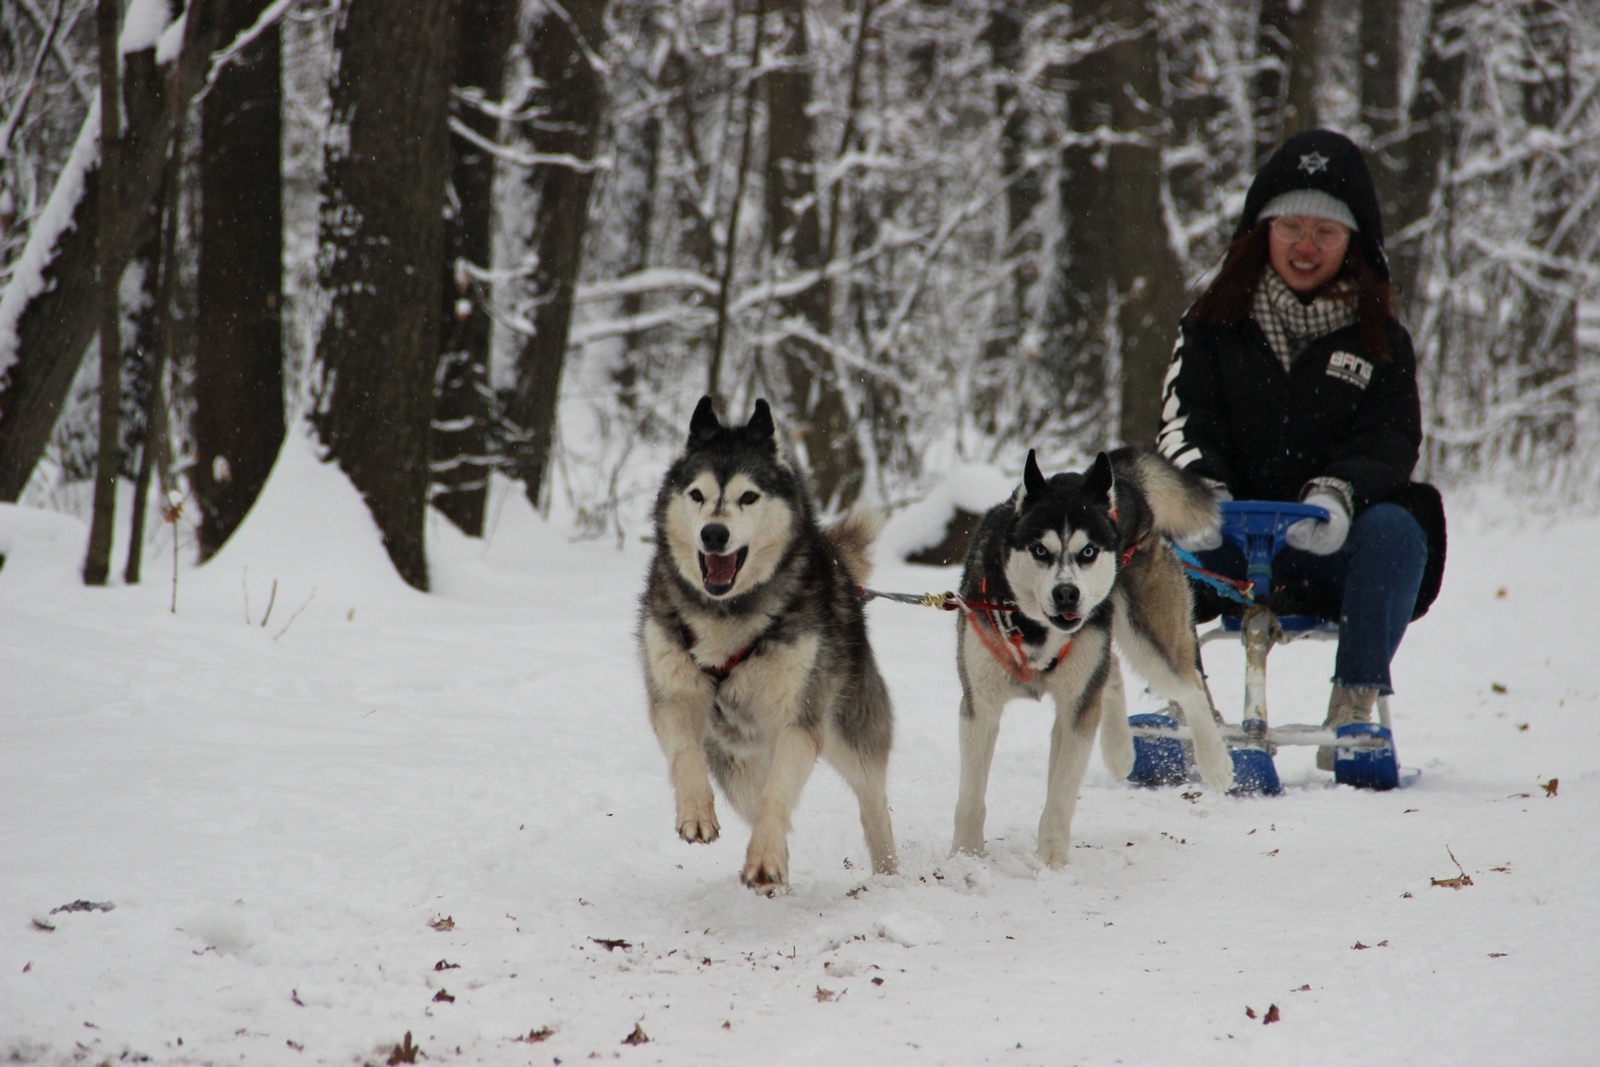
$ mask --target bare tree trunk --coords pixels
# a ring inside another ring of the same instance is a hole
[[[785,62],[773,67],[764,77],[768,110],[766,184],[767,233],[772,252],[799,273],[820,272],[825,266],[815,178],[814,120],[810,110],[813,100],[805,5],[799,0],[778,0],[770,7],[782,29],[774,34]],[[830,352],[816,341],[787,332],[777,347],[790,390],[789,415],[803,443],[819,505],[823,510],[847,508],[859,495],[863,480],[862,462],[850,415]],[[831,288],[821,280],[776,300],[781,315],[824,339],[832,333]]]
[[[353,0],[341,9],[335,33],[336,66],[320,225],[322,285],[333,297],[319,341],[320,391],[312,421],[325,447],[364,497],[400,576],[417,589],[428,589],[423,524],[429,480],[429,440],[438,352],[439,261],[443,253],[443,204],[449,165],[448,114],[455,26],[453,0]]]
[[[1545,254],[1525,286],[1526,313],[1522,316],[1517,364],[1525,371],[1519,377],[1523,390],[1530,393],[1555,385],[1558,391],[1548,406],[1550,413],[1531,419],[1526,433],[1531,441],[1558,454],[1569,451],[1575,438],[1576,391],[1558,384],[1571,376],[1578,366],[1577,307],[1580,283],[1571,269],[1556,265],[1559,259],[1570,259],[1571,223],[1567,221],[1575,183],[1570,172],[1537,153],[1526,166],[1526,186],[1538,205],[1528,243]],[[1574,53],[1568,14],[1556,0],[1534,0],[1521,9],[1532,56],[1527,68],[1533,76],[1523,82],[1523,117],[1529,128],[1556,138],[1571,101]]]
[[[539,86],[533,94],[544,115],[534,138],[538,152],[567,156],[573,161],[535,166],[529,180],[539,201],[532,238],[537,265],[532,280],[536,305],[533,336],[525,338],[518,359],[516,384],[505,415],[517,436],[512,461],[531,503],[539,505],[553,447],[562,376],[594,172],[591,164],[598,138],[605,85],[590,59],[605,42],[604,0],[569,0],[560,11],[546,9],[533,24],[526,48]]]
[[[1169,243],[1162,204],[1161,54],[1149,8],[1142,0],[1098,0],[1081,12],[1090,24],[1122,30],[1119,39],[1075,64],[1068,93],[1068,121],[1076,138],[1063,153],[1060,199],[1069,216],[1053,311],[1058,321],[1047,356],[1060,382],[1064,423],[1101,441],[1114,432],[1123,442],[1152,442],[1157,431],[1161,387],[1170,354],[1171,335],[1182,309],[1182,269]],[[1118,425],[1110,426],[1104,416],[1107,378],[1114,360],[1120,367]]]
[[[1386,234],[1391,276],[1402,307],[1414,319],[1422,308],[1419,294],[1425,234],[1408,230],[1431,214],[1458,143],[1456,110],[1460,104],[1467,55],[1450,39],[1461,31],[1456,22],[1471,5],[1471,0],[1433,0],[1407,121],[1409,137],[1405,147],[1405,168],[1393,214],[1386,218]]]
[[[1263,0],[1260,9],[1257,46],[1262,65],[1254,85],[1256,101],[1256,165],[1260,166],[1285,138],[1316,125],[1315,98],[1318,31],[1322,13],[1322,0]]]
[[[1048,309],[1043,360],[1055,383],[1059,418],[1069,434],[1079,429],[1101,440],[1113,429],[1103,416],[1109,358],[1106,324],[1110,304],[1108,286],[1101,258],[1117,237],[1109,199],[1109,178],[1095,130],[1110,126],[1116,71],[1109,52],[1101,49],[1081,58],[1069,71],[1066,106],[1070,138],[1062,153],[1058,193],[1064,233],[1057,245],[1058,262]],[[1100,25],[1110,13],[1109,0],[1095,0],[1084,5],[1081,17]]]
[[[245,517],[266,482],[285,435],[281,304],[283,248],[281,133],[281,47],[278,26],[272,26],[222,71],[201,106],[200,187],[201,191],[194,397],[195,462],[190,477],[200,511],[199,554],[202,561],[216,553]],[[271,0],[234,0],[227,9],[224,31],[229,38],[251,26]]]
[[[1361,118],[1368,135],[1368,156],[1383,218],[1388,221],[1397,218],[1401,187],[1406,168],[1400,76],[1401,64],[1401,5],[1393,0],[1362,0],[1359,35]]]
[[[662,107],[647,99],[658,91],[660,66],[656,59],[664,39],[654,9],[648,8],[642,14],[635,47],[652,61],[635,79],[640,82],[632,102],[645,110],[635,127],[617,131],[614,140],[619,157],[618,173],[627,175],[626,186],[621,192],[621,209],[627,252],[620,269],[624,275],[646,270],[652,260],[656,201],[660,184],[663,129]],[[648,358],[644,349],[645,331],[631,330],[622,339],[623,351],[611,374],[622,409],[632,412],[636,407],[641,361]],[[644,294],[630,293],[621,298],[620,312],[628,320],[645,310]]]
[[[122,209],[107,224],[98,198],[101,175],[98,163],[62,177],[82,184],[70,209],[71,225],[46,236],[40,289],[27,300],[17,320],[15,357],[0,375],[0,501],[16,501],[43,453],[95,329],[98,317],[82,313],[96,300],[100,241],[105,240],[118,271],[147,237],[153,216],[146,209],[159,190],[176,120],[205,79],[210,54],[219,44],[215,0],[191,0],[181,57],[169,67],[158,67],[154,48],[122,56],[122,100],[127,129],[122,139],[118,199]]]
[[[98,251],[98,287],[97,298],[100,375],[99,442],[90,533],[83,573],[85,585],[105,585],[109,575],[121,441],[120,424],[121,384],[120,283],[124,263],[108,234],[102,234]],[[97,190],[102,218],[117,217],[119,172],[117,163],[120,134],[119,79],[119,43],[120,16],[118,0],[98,0],[96,19],[100,75],[100,105],[101,183]]]
[[[138,584],[141,578],[146,512],[150,482],[157,456],[164,452],[165,424],[158,410],[162,405],[167,305],[163,298],[171,260],[175,258],[169,247],[172,235],[167,225],[167,211],[174,199],[165,185],[155,207],[160,219],[150,240],[137,256],[142,292],[141,308],[133,319],[134,330],[131,342],[123,346],[129,366],[124,374],[129,411],[124,421],[124,451],[130,464],[137,455],[137,466],[131,472],[134,485],[124,577],[125,584]],[[176,186],[178,166],[172,165],[165,180]]]
[[[1172,333],[1183,309],[1182,267],[1172,249],[1163,212],[1162,115],[1160,44],[1150,9],[1142,0],[1117,0],[1111,13],[1120,24],[1143,29],[1137,36],[1113,46],[1110,58],[1121,75],[1121,84],[1112,97],[1112,128],[1138,137],[1110,145],[1106,170],[1116,238],[1108,247],[1117,296],[1117,332],[1120,342],[1121,384],[1119,437],[1124,443],[1154,443],[1159,426],[1162,385],[1170,361]]]
[[[492,325],[482,297],[482,286],[472,280],[466,266],[487,267],[490,261],[495,159],[458,133],[450,138],[452,161],[447,207],[439,325],[441,353],[433,425],[433,505],[464,533],[482,537],[491,463],[489,356]],[[484,101],[498,101],[502,91],[507,53],[514,36],[517,5],[513,0],[458,0],[460,26],[457,41],[456,86],[479,93]],[[455,100],[451,110],[460,122],[488,141],[498,141],[499,121],[469,100]]]
[[[1006,184],[1006,235],[1005,258],[1012,263],[1009,290],[999,304],[999,314],[988,347],[988,356],[1013,356],[1029,325],[1029,300],[1032,287],[1039,278],[1043,237],[1034,222],[1034,213],[1045,197],[1038,168],[1026,164],[1036,147],[1031,136],[1031,114],[1024,96],[1018,91],[1017,80],[1024,76],[1025,43],[1022,37],[1035,5],[1025,0],[1000,0],[991,6],[984,38],[988,43],[996,74],[995,105],[1001,120],[1000,176]]]

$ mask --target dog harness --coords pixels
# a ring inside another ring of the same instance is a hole
[[[1054,670],[1067,655],[1073,642],[1070,636],[1054,657],[1041,668],[1033,667],[1025,647],[1022,632],[1010,620],[1013,607],[982,602],[978,607],[966,607],[966,616],[974,634],[1000,665],[1018,684],[1027,685]],[[987,596],[987,581],[984,577],[980,582],[980,594]]]
[[[701,671],[712,678],[714,688],[720,688],[721,684],[729,677],[734,669],[759,651],[765,635],[764,634],[736,652],[720,666],[710,666],[697,663]],[[698,640],[688,623],[679,621],[686,652],[691,650]]]

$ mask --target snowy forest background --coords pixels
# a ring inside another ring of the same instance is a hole
[[[1427,443],[1418,476],[1442,483],[1491,480],[1571,506],[1600,501],[1600,2],[1576,0],[1098,0],[1064,3],[999,0],[189,0],[10,0],[0,10],[0,496],[93,517],[85,578],[106,582],[113,539],[131,539],[125,580],[137,581],[150,498],[184,545],[211,556],[244,518],[290,429],[305,423],[365,497],[401,577],[427,588],[424,518],[430,502],[469,535],[484,533],[489,472],[515,476],[538,508],[559,500],[586,536],[619,537],[643,508],[696,400],[709,391],[735,416],[765,395],[787,422],[825,508],[910,501],[960,461],[1011,463],[1030,446],[1061,454],[1151,439],[1175,322],[1222,251],[1253,171],[1286,135],[1315,123],[1348,132],[1374,163],[1401,309],[1418,349]],[[118,478],[136,486],[132,520],[114,513]]]

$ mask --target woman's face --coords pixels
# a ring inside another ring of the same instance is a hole
[[[1337,222],[1312,216],[1279,216],[1270,221],[1269,259],[1271,266],[1296,294],[1307,295],[1319,289],[1339,273],[1349,244],[1350,229]]]

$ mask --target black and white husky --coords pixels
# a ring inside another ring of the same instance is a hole
[[[1057,713],[1051,739],[1046,801],[1038,831],[1038,855],[1053,868],[1068,862],[1072,814],[1097,727],[1101,730],[1103,757],[1117,779],[1128,776],[1134,759],[1118,662],[1112,651],[1112,638],[1157,693],[1179,703],[1193,734],[1196,762],[1208,786],[1223,791],[1232,785],[1232,760],[1214,721],[1203,679],[1198,671],[1188,581],[1163,535],[1181,537],[1216,529],[1220,520],[1212,493],[1202,482],[1148,449],[1124,448],[1099,455],[1087,472],[1043,476],[1030,450],[1022,483],[1009,500],[990,510],[979,525],[965,562],[960,595],[969,604],[959,625],[958,666],[963,693],[959,731],[961,774],[952,851],[981,853],[984,847],[985,794],[1003,706],[1015,697],[1052,695]]]
[[[710,781],[714,777],[733,809],[753,828],[740,879],[765,893],[788,882],[790,815],[819,755],[837,769],[855,791],[874,872],[893,873],[897,862],[885,789],[893,726],[890,699],[869,645],[858,585],[866,581],[868,547],[877,530],[875,518],[852,518],[826,529],[818,525],[802,473],[780,447],[769,405],[759,399],[746,426],[722,426],[707,396],[693,414],[686,449],[666,474],[655,503],[655,550],[642,599],[639,635],[652,725],[666,757],[676,799],[676,831],[687,842],[712,842],[720,833]]]

